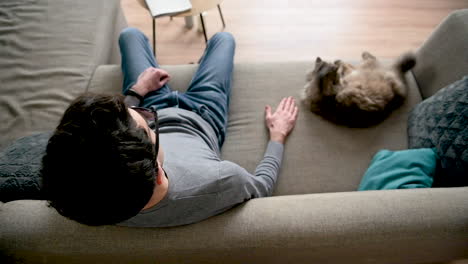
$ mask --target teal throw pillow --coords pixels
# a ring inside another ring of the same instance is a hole
[[[427,148],[414,149],[398,151],[380,150],[373,158],[370,165],[362,179],[358,191],[369,190],[402,189],[417,188],[431,188],[433,181],[433,176],[435,175],[438,159],[435,149]]]

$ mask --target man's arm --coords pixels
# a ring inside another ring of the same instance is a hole
[[[254,184],[257,185],[256,191],[256,197],[270,196],[272,194],[277,178],[280,169],[283,156],[284,145],[288,136],[295,126],[298,116],[298,108],[293,97],[292,96],[282,99],[274,113],[268,104],[265,108],[265,120],[270,136],[270,141],[268,144],[264,157],[257,167],[254,174],[255,179]]]
[[[257,167],[253,175],[238,165],[228,161],[223,161],[221,165],[221,176],[220,186],[223,193],[220,197],[219,205],[222,209],[220,211],[236,204],[252,198],[264,197],[272,195],[277,179],[281,165],[283,156],[284,146],[288,136],[294,127],[298,116],[298,109],[293,98],[289,97],[283,99],[273,113],[270,106],[266,106],[265,111],[265,121],[270,134],[270,138],[263,158]]]
[[[127,91],[125,91],[126,98],[125,99],[125,104],[128,106],[138,106],[146,95],[148,93],[152,91],[156,91],[165,85],[170,79],[170,75],[164,70],[157,68],[151,67],[148,68],[140,74],[136,83]]]
[[[282,161],[284,149],[284,145],[280,142],[271,140],[268,144],[263,158],[257,167],[253,175],[243,175],[251,179],[248,179],[249,183],[255,186],[253,190],[253,196],[257,198],[262,197],[271,196],[277,181],[278,176]]]

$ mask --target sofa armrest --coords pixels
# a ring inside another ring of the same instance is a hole
[[[453,12],[441,22],[434,31],[417,52],[417,63],[415,67],[412,71],[417,82],[421,93],[424,99],[436,93],[438,90],[468,74],[468,9],[464,9]]]
[[[196,224],[172,228],[133,228],[113,226],[91,227],[78,224],[59,215],[43,201],[20,200],[2,204],[0,210],[0,243],[3,253],[11,260],[21,259],[26,262],[39,262],[45,260],[50,262],[103,263],[225,263],[398,263],[435,263],[468,257],[468,187],[457,188],[423,189],[332,193],[283,196],[254,199],[229,211]]]

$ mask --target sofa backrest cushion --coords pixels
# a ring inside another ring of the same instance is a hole
[[[18,138],[36,133],[53,129],[58,123],[59,119],[70,102],[80,93],[85,91],[95,69],[99,64],[119,62],[111,56],[116,53],[117,38],[116,29],[121,13],[119,0],[98,1],[92,0],[68,1],[34,0],[22,0],[12,1],[0,1],[0,114],[0,150]]]
[[[444,88],[431,97],[418,104],[411,112],[408,121],[408,144],[410,148],[436,148],[441,161],[441,168],[435,175],[433,186],[438,187],[464,186],[468,185],[468,75],[462,79]]]
[[[428,38],[417,52],[417,63],[415,67],[412,71],[415,77],[423,99],[427,98],[434,94],[439,90],[449,84],[461,78],[468,73],[468,9],[461,9],[453,12],[442,21]]]

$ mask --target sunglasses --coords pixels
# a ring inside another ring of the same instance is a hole
[[[150,108],[140,107],[132,106],[134,107],[129,107],[139,113],[147,123],[149,127],[155,131],[156,137],[155,151],[156,157],[157,157],[159,150],[159,129],[158,116],[157,112],[154,108]]]

